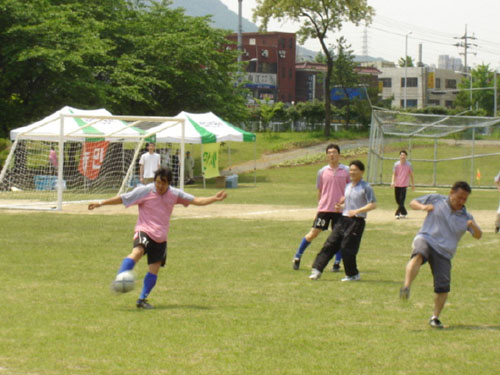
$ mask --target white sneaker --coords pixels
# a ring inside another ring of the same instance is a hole
[[[310,280],[316,280],[320,279],[321,275],[321,272],[318,270],[313,268],[310,276],[309,277]]]
[[[359,281],[361,278],[359,272],[357,275],[351,276],[347,276],[341,279],[342,282],[351,281]]]
[[[406,216],[408,215],[401,215],[400,218],[402,219],[406,219]]]

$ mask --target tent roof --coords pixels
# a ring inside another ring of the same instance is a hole
[[[233,141],[236,142],[255,142],[256,138],[255,134],[248,132],[229,123],[220,118],[211,112],[197,114],[185,112],[181,112],[174,118],[185,119],[185,143],[198,144]],[[160,131],[156,135],[157,142],[174,143],[180,143],[182,138],[181,128],[181,124],[176,125]],[[163,124],[156,127],[160,128]],[[150,129],[152,132],[155,128]]]
[[[61,115],[64,115],[64,123],[63,136],[67,140],[81,141],[87,139],[95,139],[118,140],[126,138],[132,141],[139,140],[146,132],[121,120],[113,119],[94,119],[87,116],[113,116],[107,109],[83,110],[66,106],[60,110],[32,124],[12,130],[10,136],[12,140],[17,139],[39,140],[52,141],[58,141],[60,136]]]

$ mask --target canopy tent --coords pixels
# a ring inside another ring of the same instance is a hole
[[[198,144],[214,143],[231,141],[238,142],[255,142],[256,138],[255,134],[248,132],[229,123],[220,118],[211,112],[195,114],[182,111],[175,118],[185,120],[185,133],[184,135],[185,143]],[[179,143],[182,138],[181,126],[176,125],[164,130],[160,131],[156,134],[157,142],[174,143]]]
[[[175,125],[157,132],[156,135],[157,142],[172,143],[179,143],[183,138],[185,143],[194,144],[200,144],[202,148],[201,154],[203,154],[203,144],[208,144],[224,142],[256,142],[256,135],[235,126],[223,120],[211,112],[203,113],[189,113],[183,111],[173,118],[184,120],[184,134],[182,134],[182,127],[179,125]],[[203,174],[203,182],[205,186],[205,177]],[[257,156],[254,155],[254,161]],[[150,129],[155,131],[155,128]]]
[[[60,137],[70,141],[80,141],[86,138],[100,138],[110,141],[114,141],[126,138],[131,141],[139,141],[146,133],[146,131],[126,122],[115,119],[101,119],[98,117],[109,116],[113,115],[105,109],[87,110],[83,110],[66,106],[60,110],[32,124],[11,130],[10,134],[11,140],[21,140],[25,139],[58,142]],[[64,124],[61,131],[61,118],[63,118]],[[88,117],[90,116],[96,116],[96,118]]]
[[[8,192],[21,192],[16,199],[23,194],[31,200],[42,198],[48,202],[53,199],[51,191],[57,190],[57,210],[62,209],[63,194],[66,190],[72,193],[65,195],[74,202],[78,194],[85,197],[90,193],[106,192],[120,187],[119,194],[130,187],[137,161],[144,142],[155,140],[155,133],[175,125],[182,131],[184,119],[169,117],[115,116],[105,109],[85,110],[69,107],[64,108],[32,124],[12,130],[10,136],[14,142],[0,174],[0,193],[12,200]],[[181,152],[184,152],[184,143],[181,136],[179,140]],[[183,172],[183,162],[179,171]]]

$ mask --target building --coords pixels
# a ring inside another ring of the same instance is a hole
[[[448,56],[450,55],[439,55],[438,58],[438,69],[442,69],[455,71],[459,71],[463,70],[462,60],[460,58],[452,57]]]
[[[294,33],[270,32],[266,33],[242,33],[242,46],[243,50],[242,61],[248,62],[246,73],[246,81],[245,86],[250,89],[253,93],[254,98],[261,99],[267,99],[273,102],[282,101],[280,102],[290,103],[295,101],[296,74],[295,69],[296,47],[296,38]],[[236,48],[238,34],[232,34],[227,38],[235,43],[231,48]]]
[[[381,88],[382,95],[382,99],[387,99],[392,98],[392,106],[405,108],[405,96],[406,98],[406,107],[411,108],[423,108],[430,105],[448,107],[452,107],[458,92],[458,82],[460,82],[463,76],[459,73],[452,70],[424,67],[410,67],[406,68],[406,78],[407,86],[405,89],[405,68],[400,67],[394,68],[383,68],[379,78],[379,84]]]

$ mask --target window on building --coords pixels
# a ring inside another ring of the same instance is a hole
[[[430,106],[439,106],[440,104],[440,100],[437,100],[431,99],[427,101],[427,104]]]
[[[453,101],[451,100],[446,100],[445,103],[445,107],[448,108],[452,108],[453,106]]]
[[[417,99],[407,99],[406,104],[407,102],[406,107],[409,108],[416,108],[418,104],[418,103]],[[403,109],[404,107],[404,100],[401,100],[400,103],[400,105]]]
[[[292,68],[289,68],[289,72],[288,77],[290,79],[292,79]]]
[[[388,88],[392,87],[392,79],[390,78],[383,78],[380,80],[382,83],[383,87],[387,87]]]
[[[445,88],[448,89],[455,89],[457,81],[454,79],[446,79],[445,82]]]
[[[281,70],[281,76],[283,79],[286,78],[286,70],[283,66]]]
[[[407,87],[418,87],[418,78],[416,77],[409,77],[407,78],[406,78],[408,85]],[[405,87],[405,77],[401,78],[401,87]]]
[[[435,81],[435,87],[436,89],[440,89],[441,87],[441,80],[440,78],[436,78]]]
[[[293,47],[293,39],[291,39],[293,38],[289,39],[289,48],[292,49]]]

